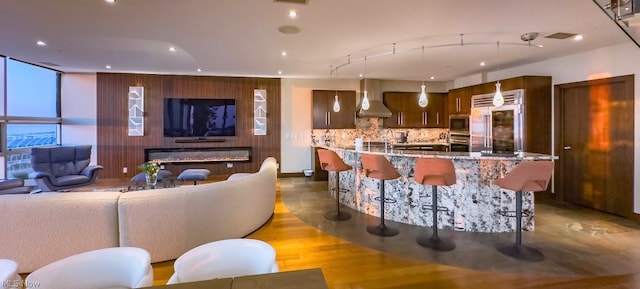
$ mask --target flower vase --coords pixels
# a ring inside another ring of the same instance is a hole
[[[147,186],[155,187],[157,183],[157,174],[146,174],[145,177],[146,182]]]

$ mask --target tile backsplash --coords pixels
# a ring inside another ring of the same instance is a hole
[[[379,118],[357,118],[356,129],[311,129],[311,144],[316,146],[320,144],[334,146],[353,146],[357,137],[362,138],[364,142],[370,141],[374,142],[384,142],[385,138],[390,142],[395,142],[397,133],[402,132],[408,132],[407,139],[407,143],[435,143],[448,144],[449,129],[431,128],[395,129],[387,129],[382,127],[382,120]]]

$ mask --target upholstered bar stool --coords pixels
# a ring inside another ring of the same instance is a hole
[[[536,249],[522,245],[522,234],[521,225],[523,213],[522,210],[522,191],[529,191],[535,192],[546,190],[552,174],[554,166],[553,161],[526,161],[519,164],[504,177],[493,181],[493,184],[498,186],[503,189],[515,191],[516,195],[516,207],[515,212],[511,211],[499,212],[512,217],[515,216],[508,213],[515,214],[516,222],[516,240],[515,244],[500,244],[496,246],[496,249],[503,254],[523,261],[536,262],[544,260],[544,255]]]
[[[331,211],[324,214],[324,218],[335,221],[341,221],[350,219],[351,215],[347,212],[342,212],[340,209],[339,195],[341,191],[345,192],[349,190],[340,190],[339,179],[339,173],[343,171],[347,171],[352,169],[352,167],[346,164],[334,151],[323,149],[319,149],[318,154],[320,165],[323,170],[335,172],[335,188],[331,190],[335,191],[336,203],[336,211]]]
[[[417,237],[417,243],[422,246],[430,248],[439,251],[450,251],[455,249],[455,245],[449,238],[438,236],[438,222],[437,213],[440,211],[447,211],[447,209],[438,205],[438,194],[437,190],[438,186],[449,186],[456,183],[456,176],[454,166],[452,161],[448,159],[434,158],[417,158],[414,171],[414,180],[423,185],[430,185],[432,188],[432,198],[431,205],[433,225],[432,235],[423,234]]]
[[[371,234],[381,236],[394,236],[399,233],[398,229],[385,226],[385,212],[384,207],[385,203],[390,201],[385,199],[385,181],[399,178],[400,175],[386,157],[382,155],[362,154],[361,157],[365,176],[370,178],[379,179],[380,181],[380,196],[375,199],[380,201],[380,223],[377,225],[371,225],[367,227],[367,231]]]

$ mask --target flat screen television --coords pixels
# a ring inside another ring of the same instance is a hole
[[[164,103],[164,137],[204,137],[227,136],[235,136],[236,120],[236,108],[235,99],[200,99],[178,98],[165,98]]]

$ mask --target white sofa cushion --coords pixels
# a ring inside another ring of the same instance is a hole
[[[19,195],[3,195],[0,204],[0,211],[2,215],[0,219],[0,227],[4,231],[0,236],[0,256],[18,261],[19,267],[19,272],[31,272],[47,264],[66,257],[83,252],[102,248],[118,246],[118,226],[117,201],[121,193],[113,192],[84,192],[82,193],[50,193]]]
[[[259,228],[270,218],[275,208],[275,198],[277,171],[275,158],[266,158],[259,172],[243,178],[229,180],[220,182],[174,188],[131,192],[123,194],[118,203],[120,238],[120,246],[140,247],[151,253],[152,262],[156,262],[174,259],[194,247],[217,240],[243,237]]]

